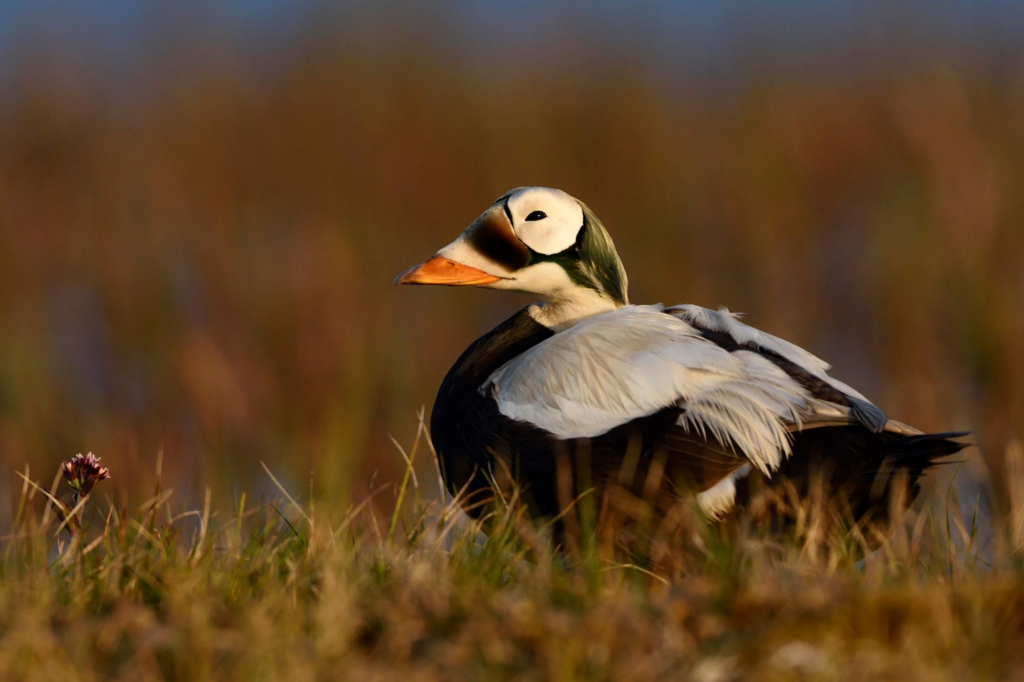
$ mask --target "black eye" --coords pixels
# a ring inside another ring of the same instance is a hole
[[[541,220],[547,217],[545,213],[541,211],[537,210],[532,212],[526,217],[525,221],[536,221]]]

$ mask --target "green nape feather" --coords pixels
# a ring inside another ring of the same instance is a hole
[[[595,289],[622,305],[628,304],[627,288],[628,284],[626,273],[610,236],[596,215],[583,203],[579,202],[584,214],[584,224],[577,238],[576,248],[579,256],[577,263],[583,277],[589,281],[585,285]],[[574,276],[570,270],[570,277]]]
[[[562,267],[574,284],[594,290],[621,305],[628,305],[627,288],[627,276],[610,236],[596,215],[584,204],[577,200],[583,212],[583,224],[577,235],[576,243],[564,251],[554,254],[541,254],[531,249],[530,265],[545,262],[553,262]]]

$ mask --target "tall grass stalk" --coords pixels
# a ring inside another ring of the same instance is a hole
[[[472,520],[460,511],[467,491],[435,499],[419,497],[414,454],[430,442],[422,425],[408,456],[385,534],[374,503],[387,485],[341,514],[300,502],[267,470],[282,498],[251,506],[244,494],[228,517],[220,517],[206,494],[201,509],[177,508],[173,492],[156,485],[153,496],[134,511],[103,496],[80,500],[81,532],[68,542],[56,519],[44,515],[42,486],[24,477],[17,526],[6,535],[0,574],[0,679],[244,680],[363,679],[839,679],[990,679],[1017,675],[1024,660],[1015,644],[1024,633],[1024,571],[1019,560],[1019,499],[996,526],[1008,542],[981,548],[978,513],[962,519],[954,494],[945,501],[938,530],[934,510],[908,511],[887,528],[852,528],[821,487],[806,500],[792,499],[790,530],[775,531],[749,516],[709,524],[688,499],[664,514],[629,505],[609,529],[607,514],[597,518],[592,540],[554,546],[554,525],[531,522],[513,485]],[[562,514],[584,528],[577,499]],[[1008,471],[1019,476],[1019,452],[1007,450]]]

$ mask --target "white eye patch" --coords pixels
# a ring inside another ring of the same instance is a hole
[[[540,187],[522,189],[508,198],[508,207],[512,215],[513,229],[517,237],[535,252],[546,255],[559,253],[574,245],[583,223],[583,212],[578,202],[568,194],[560,190]]]

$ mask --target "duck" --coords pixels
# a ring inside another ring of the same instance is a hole
[[[774,489],[783,497],[786,486],[805,495],[814,479],[858,521],[886,516],[899,488],[901,501],[908,506],[919,493],[922,474],[965,446],[960,432],[927,434],[890,418],[862,394],[829,374],[830,365],[799,346],[743,323],[739,314],[692,305],[631,304],[627,295],[627,275],[607,229],[587,205],[562,190],[543,187],[519,187],[506,192],[436,255],[396,276],[395,285],[471,286],[529,293],[539,298],[470,344],[441,381],[431,414],[430,434],[447,489],[471,516],[480,517],[496,489],[513,482],[535,517],[557,520],[580,495],[593,494],[601,510],[614,489],[675,502],[689,490],[703,514],[714,520],[752,505],[756,492]]]

